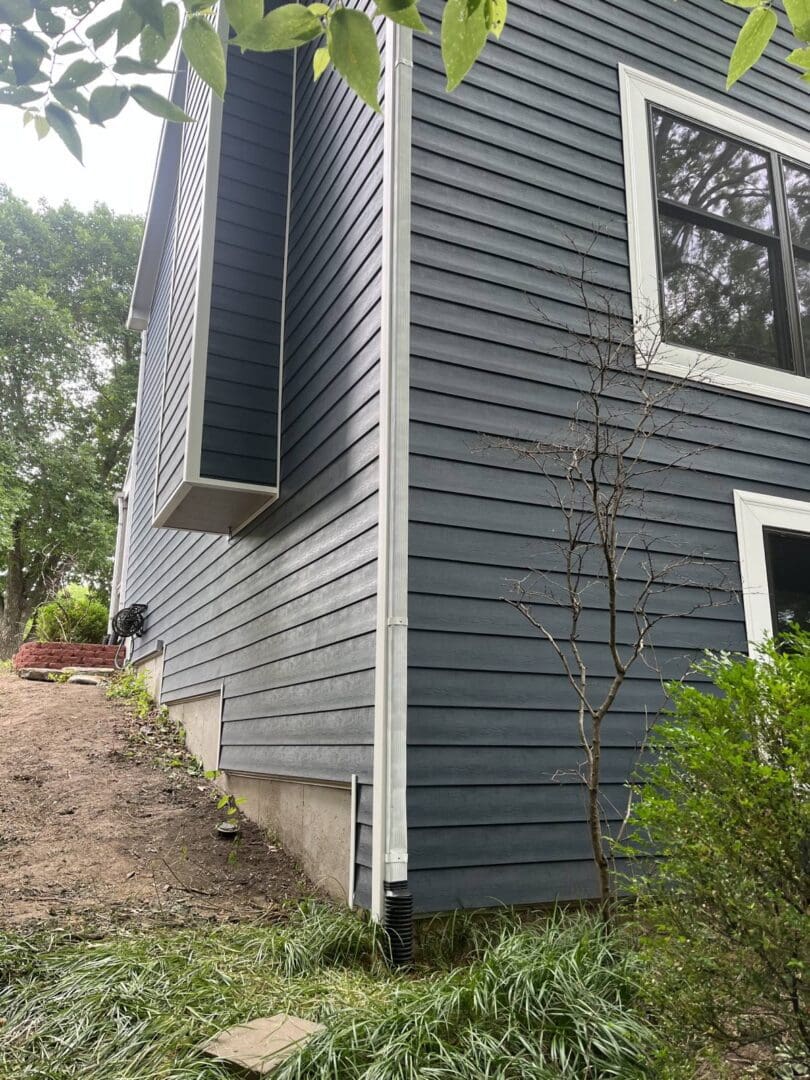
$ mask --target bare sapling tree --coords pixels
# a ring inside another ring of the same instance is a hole
[[[578,741],[583,756],[574,773],[585,789],[586,820],[603,909],[607,912],[614,894],[609,819],[621,820],[621,810],[607,805],[602,791],[603,757],[611,718],[633,669],[645,664],[657,677],[653,698],[663,700],[661,667],[656,654],[655,631],[664,621],[688,618],[704,608],[730,603],[734,594],[721,563],[702,550],[684,551],[683,536],[673,538],[659,512],[647,514],[646,504],[654,492],[688,490],[695,459],[713,448],[707,440],[706,402],[711,396],[694,390],[693,370],[678,377],[663,376],[653,369],[661,338],[651,319],[633,324],[612,294],[595,288],[588,278],[589,251],[578,252],[578,273],[563,275],[573,291],[582,322],[562,329],[558,352],[571,368],[576,404],[570,420],[538,441],[489,437],[486,448],[509,451],[541,473],[559,532],[543,565],[515,583],[507,601],[548,643],[573,693]],[[641,754],[649,720],[645,720],[636,751]]]

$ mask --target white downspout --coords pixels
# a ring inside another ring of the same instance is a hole
[[[407,782],[407,679],[409,416],[412,69],[412,32],[387,20],[385,48],[382,256],[379,519],[373,791],[372,885],[371,909],[375,920],[383,919],[385,886],[407,883],[408,844],[406,804]]]

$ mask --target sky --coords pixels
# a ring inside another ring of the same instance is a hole
[[[130,99],[122,113],[102,128],[77,118],[77,125],[83,141],[84,167],[74,160],[53,131],[39,143],[32,125],[23,127],[21,110],[0,105],[0,182],[33,205],[41,198],[58,205],[67,200],[82,209],[90,209],[95,202],[104,202],[117,212],[145,215],[163,120],[147,113]],[[131,77],[118,80],[124,82],[141,82],[166,95],[169,91],[171,77],[167,74],[156,77]],[[100,19],[120,7],[120,0],[103,0],[94,10],[93,20]],[[99,50],[100,57],[111,63],[115,50],[111,41]],[[171,52],[161,66],[164,70],[173,68],[174,57]],[[61,60],[64,67],[77,57],[69,55]],[[137,57],[137,45],[133,44],[126,52]]]
[[[34,204],[42,197],[55,205],[67,200],[85,210],[98,201],[105,202],[117,212],[144,215],[146,211],[162,121],[148,114],[130,101],[121,114],[102,128],[79,122],[84,148],[84,166],[80,165],[67,151],[59,139],[52,133],[39,143],[32,125],[23,128],[21,111],[0,106],[0,182],[8,185],[15,194]]]

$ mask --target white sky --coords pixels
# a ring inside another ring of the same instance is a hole
[[[53,131],[39,143],[32,124],[23,127],[21,110],[0,105],[0,182],[8,185],[14,193],[34,205],[41,197],[57,206],[67,199],[81,209],[90,209],[95,202],[104,202],[117,212],[145,215],[163,120],[147,113],[131,99],[119,115],[102,128],[77,117],[77,124],[83,143],[84,167],[76,161]],[[156,77],[128,77],[117,81],[146,83],[160,93],[168,94],[171,78],[167,74]],[[118,0],[102,0],[95,10],[93,22],[119,7]],[[98,52],[109,63],[115,55],[112,40]],[[174,49],[160,66],[165,70],[172,70],[176,53]],[[137,56],[137,44],[132,44],[126,54]],[[71,55],[63,58],[64,67],[77,57]]]
[[[117,212],[145,215],[162,122],[130,101],[122,113],[102,128],[77,121],[84,146],[84,168],[73,158],[53,132],[39,143],[32,124],[23,128],[21,111],[0,106],[0,182],[7,184],[15,194],[34,204],[40,198],[57,205],[66,200],[85,210],[98,201],[105,202]]]

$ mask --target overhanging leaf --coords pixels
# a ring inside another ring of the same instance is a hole
[[[55,85],[51,87],[51,91],[53,98],[70,111],[74,111],[85,117],[89,117],[89,102],[77,89],[70,87],[59,87]]]
[[[506,22],[508,11],[508,0],[486,0],[485,9],[485,16],[488,32],[493,35],[496,39],[500,38],[502,32]]]
[[[46,43],[27,29],[20,27],[14,27],[11,36],[11,62],[14,75],[18,84],[26,84],[31,82],[39,72],[40,65],[49,51]]]
[[[88,27],[85,32],[87,36],[96,48],[102,45],[111,38],[118,28],[120,17],[120,13],[116,11]]]
[[[787,62],[803,69],[810,69],[810,48],[803,48],[792,51],[786,58]]]
[[[55,48],[54,53],[61,56],[72,54],[79,52],[83,52],[85,47],[80,42],[72,42],[65,42]]]
[[[182,32],[181,41],[183,51],[192,67],[203,81],[220,97],[224,96],[226,84],[226,63],[222,40],[207,18],[200,16],[190,16]]]
[[[144,61],[128,56],[122,56],[117,58],[112,68],[116,74],[127,75],[135,74],[146,75],[156,74],[160,73],[159,67],[154,63],[150,61]]]
[[[159,63],[168,53],[178,33],[180,18],[179,7],[174,3],[170,3],[163,6],[164,35],[160,35],[150,27],[145,27],[140,35],[139,46],[140,59],[146,63]]]
[[[58,36],[64,32],[66,25],[65,19],[55,13],[47,7],[41,6],[36,9],[36,22],[40,29],[51,38]]]
[[[225,9],[230,25],[238,33],[260,21],[264,15],[264,0],[225,0]]]
[[[5,23],[13,25],[18,25],[27,21],[34,15],[34,5],[28,0],[0,0],[0,23]]]
[[[392,21],[414,30],[426,32],[427,28],[422,19],[418,9],[416,0],[377,0],[377,10],[376,14],[388,17]]]
[[[324,31],[321,22],[309,9],[300,4],[286,4],[271,11],[261,20],[237,35],[234,43],[245,49],[267,52],[291,49],[314,39]]]
[[[486,42],[488,32],[485,17],[483,3],[479,4],[474,11],[470,12],[467,0],[447,0],[442,21],[441,42],[443,59],[447,76],[447,90],[451,91],[459,85],[476,61]]]
[[[144,23],[141,17],[132,5],[131,0],[123,0],[118,16],[116,47],[116,53],[138,37],[143,29]]]
[[[772,9],[760,7],[750,12],[741,30],[733,50],[728,69],[726,88],[729,88],[758,61],[776,29],[778,20],[776,14]]]
[[[327,68],[330,62],[330,57],[328,47],[320,47],[313,53],[313,78],[316,83]]]
[[[378,94],[381,66],[376,34],[373,25],[367,15],[354,9],[339,8],[333,13],[328,25],[328,40],[330,57],[335,68],[348,84],[363,101],[376,111],[380,111]]]
[[[80,137],[76,128],[75,122],[69,112],[57,104],[49,103],[45,108],[44,112],[51,129],[55,131],[70,152],[78,161],[82,164],[82,146]]]
[[[106,121],[113,118],[119,114],[127,103],[129,96],[129,91],[125,86],[101,86],[93,90],[89,102],[89,118],[91,123],[101,125]]]
[[[130,88],[130,96],[146,111],[157,116],[171,121],[182,122],[193,122],[193,118],[168,99],[154,91],[151,87],[138,84]]]
[[[93,81],[103,73],[105,67],[102,63],[89,61],[82,59],[76,59],[65,71],[54,85],[54,88],[74,88],[85,85]]]
[[[801,41],[810,41],[810,0],[784,0],[785,9],[795,36]]]
[[[140,17],[144,26],[150,27],[157,33],[162,35],[165,31],[163,16],[163,9],[161,0],[130,0],[133,9]]]

